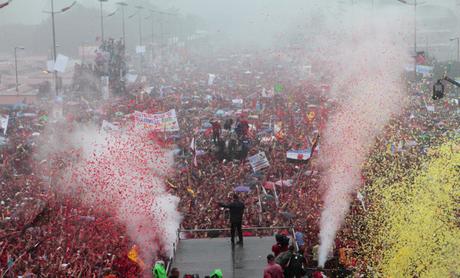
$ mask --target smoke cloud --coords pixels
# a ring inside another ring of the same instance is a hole
[[[368,152],[374,141],[375,136],[379,134],[392,115],[399,112],[405,103],[402,76],[405,65],[411,63],[409,52],[409,43],[405,40],[405,36],[410,35],[403,26],[411,26],[399,21],[400,16],[395,11],[379,12],[382,18],[375,18],[369,10],[353,10],[341,24],[341,30],[334,30],[332,39],[326,38],[323,42],[327,53],[336,53],[325,57],[332,77],[332,94],[338,104],[338,108],[328,123],[326,130],[322,138],[322,164],[326,170],[325,178],[326,190],[324,197],[324,206],[321,214],[320,229],[319,266],[324,266],[337,232],[340,228],[349,209],[349,205],[359,186],[361,174],[361,166],[365,159]],[[334,45],[334,52],[329,45]],[[333,60],[327,59],[331,56]]]

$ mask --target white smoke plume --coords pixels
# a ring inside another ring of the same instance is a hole
[[[323,58],[327,61],[332,78],[332,93],[338,104],[338,108],[328,122],[326,130],[322,137],[322,164],[326,170],[324,181],[327,189],[323,198],[324,204],[320,221],[320,229],[319,266],[323,267],[327,259],[328,254],[332,247],[337,232],[340,228],[349,210],[350,203],[360,184],[361,167],[374,141],[375,136],[379,134],[392,115],[399,112],[403,106],[405,98],[402,76],[405,64],[411,64],[409,45],[405,38],[412,34],[406,30],[411,26],[405,22],[400,22],[401,15],[393,10],[387,12],[380,10],[378,19],[370,10],[360,11],[355,9],[342,23],[340,28],[329,33],[334,34],[333,38],[327,37],[319,43],[325,45],[324,52],[329,54]],[[337,21],[333,26],[338,26]]]

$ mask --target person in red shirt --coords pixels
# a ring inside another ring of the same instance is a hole
[[[264,278],[284,278],[283,270],[282,269],[280,265],[275,263],[275,257],[273,254],[269,254],[267,257],[267,263],[268,263],[264,270]]]
[[[288,250],[289,244],[289,237],[288,239],[285,235],[279,234],[278,234],[274,237],[276,238],[276,242],[272,247],[272,252],[274,253],[275,257],[279,255],[279,254]]]

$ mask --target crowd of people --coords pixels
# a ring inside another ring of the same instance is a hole
[[[256,54],[228,54],[228,58],[202,57],[190,60],[181,67],[158,67],[152,76],[146,78],[151,84],[142,84],[120,96],[104,102],[97,99],[83,100],[73,105],[74,113],[64,107],[65,122],[51,121],[49,104],[22,105],[0,110],[0,114],[10,116],[5,139],[0,146],[1,170],[0,274],[4,277],[136,277],[142,272],[141,267],[126,256],[134,243],[126,235],[126,227],[115,221],[108,211],[84,205],[80,200],[56,189],[57,178],[65,167],[68,150],[64,150],[57,156],[44,156],[36,151],[56,130],[72,128],[74,122],[91,122],[99,124],[104,120],[113,123],[119,121],[120,117],[138,111],[157,113],[176,109],[180,132],[164,134],[156,139],[169,148],[175,148],[174,173],[164,181],[168,191],[180,198],[179,209],[183,216],[181,237],[190,238],[228,236],[226,232],[202,231],[211,228],[228,228],[228,215],[221,204],[229,202],[236,192],[245,207],[242,227],[268,227],[261,231],[244,231],[243,236],[283,234],[291,233],[286,227],[294,227],[295,233],[291,248],[279,239],[267,257],[269,273],[283,271],[283,276],[264,276],[269,277],[299,277],[287,272],[286,258],[296,255],[303,257],[303,268],[316,268],[320,213],[322,206],[321,168],[316,161],[321,155],[321,135],[337,103],[329,95],[330,86],[327,77],[313,76],[301,79],[290,71],[296,61],[287,55],[273,52],[267,58]],[[402,114],[394,118],[377,141],[368,163],[363,172],[363,183],[368,183],[385,171],[387,161],[399,161],[399,167],[415,163],[428,147],[458,128],[458,102],[451,102],[448,98],[441,103],[433,103],[429,98],[430,79],[423,79],[416,85],[407,85],[411,95],[410,104]],[[353,257],[360,247],[352,219],[347,219],[343,228],[337,236],[335,254],[326,268],[344,271],[365,271]],[[247,158],[264,151],[269,167],[255,172]],[[311,150],[311,158],[287,159],[286,153],[291,150]],[[363,204],[356,198],[352,204],[351,215],[366,213]],[[104,47],[115,50],[114,55],[118,55],[125,50],[119,44],[112,42]]]

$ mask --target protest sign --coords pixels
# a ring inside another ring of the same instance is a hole
[[[238,107],[242,107],[243,103],[243,99],[232,99],[232,103],[233,105]]]
[[[9,119],[9,115],[0,115],[0,129],[3,130],[3,134],[6,135]]]
[[[252,156],[248,158],[250,164],[254,172],[257,172],[261,170],[270,166],[268,159],[266,157],[265,152],[259,152],[259,153]]]
[[[150,130],[157,131],[180,131],[178,123],[175,108],[167,112],[163,113],[155,114],[150,114],[137,111],[134,112],[135,121],[136,127],[142,127]]]
[[[214,79],[215,81],[216,75],[214,74],[208,74],[208,86],[209,86],[213,85]]]

